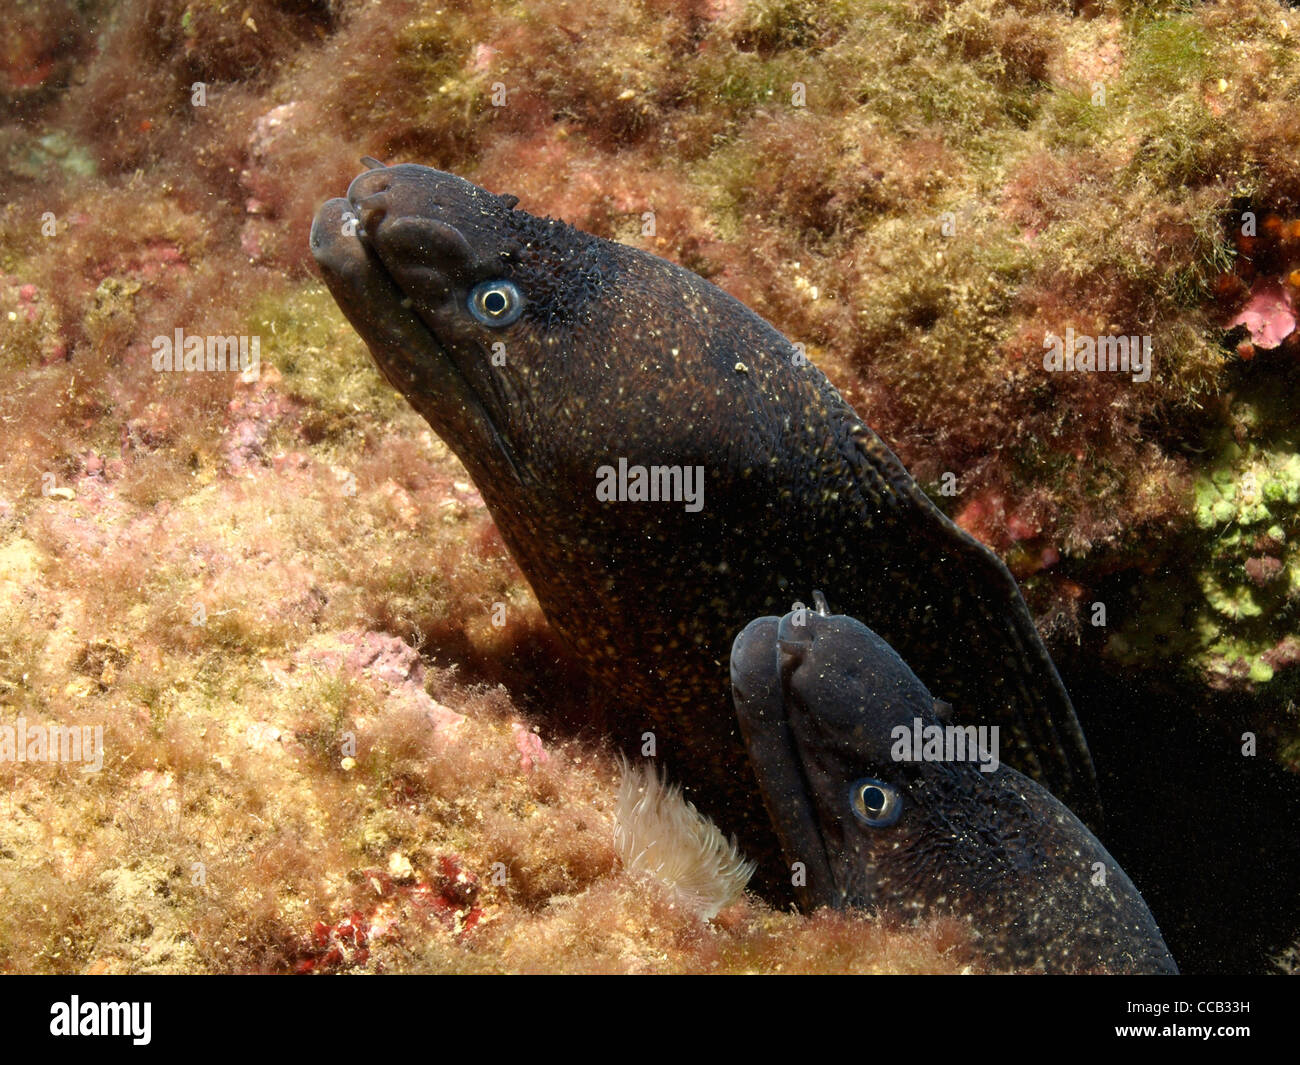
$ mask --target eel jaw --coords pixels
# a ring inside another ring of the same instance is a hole
[[[790,727],[782,677],[784,649],[779,644],[778,630],[781,619],[765,616],[750,623],[734,640],[730,662],[733,696],[739,723],[752,766],[787,862],[802,861],[807,869],[807,885],[795,890],[806,911],[824,905],[838,908],[844,906],[844,893],[831,867],[812,792]]]
[[[480,484],[491,477],[492,455],[503,461],[513,479],[525,485],[535,480],[491,418],[481,401],[436,337],[415,311],[373,250],[362,239],[361,221],[349,200],[335,197],[322,205],[313,222],[309,244],[329,290],[351,324],[366,343],[385,378],[403,394],[440,435],[446,438]]]

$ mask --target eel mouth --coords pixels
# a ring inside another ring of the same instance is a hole
[[[764,617],[751,622],[734,640],[730,662],[734,703],[751,764],[788,863],[803,862],[807,870],[807,886],[797,890],[805,907],[842,904],[843,890],[828,858],[827,842],[819,818],[817,804],[789,715],[791,704],[787,691],[788,676],[811,647],[811,634],[791,635],[787,618]]]
[[[382,373],[448,442],[466,464],[478,482],[498,472],[493,465],[503,464],[514,479],[522,484],[534,480],[485,405],[436,334],[414,308],[412,298],[397,283],[367,238],[367,223],[376,226],[386,213],[362,209],[354,192],[365,173],[350,186],[348,198],[330,198],[317,212],[311,229],[310,247],[325,281],[337,304],[366,344]]]

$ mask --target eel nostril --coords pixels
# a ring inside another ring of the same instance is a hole
[[[376,229],[385,219],[389,206],[388,197],[382,192],[366,196],[358,202],[354,200],[354,209],[360,221],[361,230],[366,234],[373,235]]]
[[[348,188],[346,195],[349,200],[355,204],[365,200],[372,196],[389,192],[393,182],[391,170],[383,170],[367,170],[353,179]]]
[[[777,643],[783,654],[794,656],[798,661],[812,648],[813,638],[807,622],[807,614],[802,612],[807,608],[802,608],[801,604],[795,604],[800,611],[790,613],[781,618],[778,626]]]

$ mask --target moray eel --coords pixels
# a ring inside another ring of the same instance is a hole
[[[942,738],[952,722],[952,708],[936,700],[898,654],[871,629],[851,617],[826,614],[823,599],[815,612],[798,605],[783,617],[760,617],[735,639],[730,660],[734,703],[752,766],[787,862],[802,881],[795,889],[802,907],[876,908],[895,913],[943,913],[967,920],[977,945],[997,967],[1036,971],[1177,973],[1176,966],[1137,888],[1098,840],[1067,807],[1026,776],[997,762],[997,733],[985,732],[982,746],[973,727],[948,733],[963,742],[927,747],[914,739]]]
[[[908,658],[930,689],[981,720],[1002,724],[1006,758],[1094,820],[1100,811],[1093,765],[1071,704],[1009,571],[989,550],[951,523],[917,486],[891,451],[792,343],[736,299],[681,266],[521,210],[514,196],[493,194],[455,175],[415,165],[384,166],[367,159],[371,168],[318,210],[310,245],[329,289],[386,376],[462,460],[555,630],[611,696],[623,742],[666,763],[694,800],[755,854],[777,857],[769,824],[749,800],[754,793],[729,698],[727,655],[734,634],[752,618],[784,608],[799,588],[835,587],[845,608],[862,617]],[[646,502],[630,487],[639,467],[658,475],[668,501]],[[602,490],[613,470],[629,471],[621,498]],[[694,503],[682,494],[686,474],[701,474]]]

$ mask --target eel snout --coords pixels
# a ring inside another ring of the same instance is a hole
[[[355,275],[357,271],[369,268],[365,250],[355,235],[358,222],[350,202],[343,198],[332,198],[320,207],[314,219],[310,234],[310,247],[314,257],[323,270],[342,276]]]

